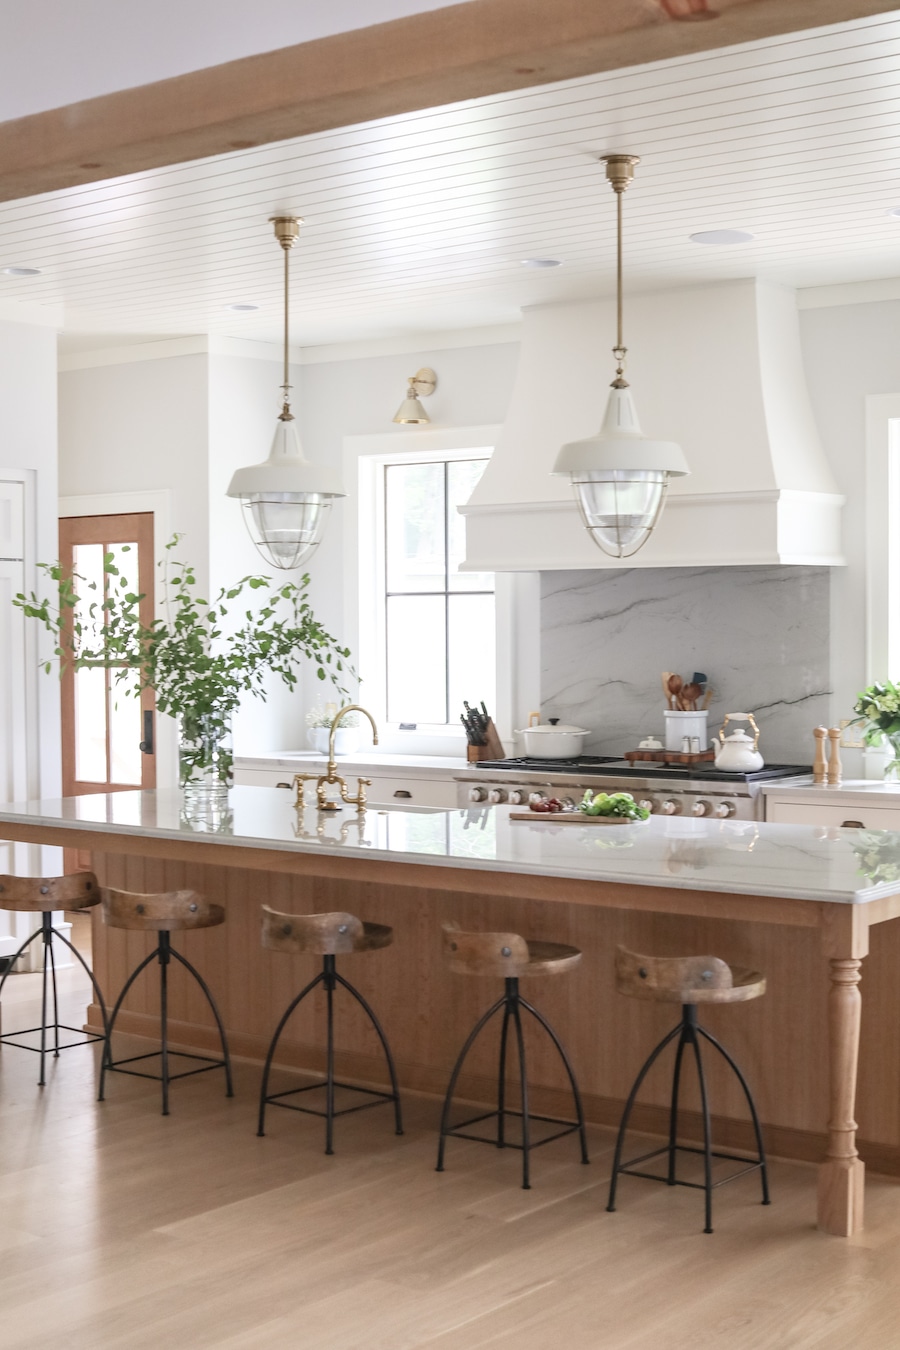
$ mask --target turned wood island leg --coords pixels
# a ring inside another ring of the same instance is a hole
[[[857,1153],[855,1108],[862,1000],[859,988],[861,962],[868,949],[868,931],[857,906],[846,906],[847,913],[827,917],[823,933],[829,965],[830,990],[828,996],[829,1078],[828,1146],[825,1161],[820,1165],[818,1181],[818,1226],[821,1231],[840,1236],[849,1236],[863,1229],[865,1165]]]

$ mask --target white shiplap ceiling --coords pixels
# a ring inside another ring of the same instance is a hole
[[[292,211],[306,219],[293,260],[292,338],[307,345],[506,323],[517,318],[522,305],[609,293],[613,287],[614,201],[596,157],[613,149],[643,156],[626,203],[626,268],[630,289],[651,289],[755,275],[801,287],[895,277],[900,271],[900,220],[886,213],[900,204],[900,11],[868,20],[412,114],[0,205],[0,265],[38,266],[43,274],[29,279],[0,276],[0,304],[8,317],[10,301],[61,313],[66,334],[179,335],[206,333],[277,342],[280,334],[281,262],[267,217]],[[735,227],[756,234],[753,243],[718,250],[692,244],[690,232]],[[522,268],[521,258],[560,258],[564,266],[543,272]],[[239,315],[225,308],[232,303],[256,303],[258,311]]]

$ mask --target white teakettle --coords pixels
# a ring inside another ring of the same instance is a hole
[[[760,732],[752,714],[730,713],[725,716],[724,724],[713,741],[715,752],[715,767],[727,772],[754,772],[764,767],[764,759],[758,749]],[[726,738],[725,729],[729,721],[744,721],[749,723],[753,729],[754,734],[752,739],[744,729],[735,730]]]

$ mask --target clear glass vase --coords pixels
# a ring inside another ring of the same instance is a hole
[[[182,713],[178,718],[179,766],[179,782],[183,791],[186,810],[221,809],[227,805],[229,791],[233,783],[233,748],[231,714],[214,712]]]
[[[889,754],[889,758],[885,761],[884,775],[885,781],[900,782],[900,733],[883,733],[883,743]]]

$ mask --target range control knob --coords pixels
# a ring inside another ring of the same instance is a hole
[[[712,809],[710,802],[699,798],[692,806],[692,815],[699,817],[703,817],[709,815]]]
[[[652,813],[655,808],[655,803],[650,799],[641,799],[638,804],[641,808],[651,812]]]
[[[507,793],[505,789],[501,788],[492,788],[488,794],[488,800],[494,804],[499,804],[507,801]]]
[[[673,815],[680,814],[681,810],[681,803],[671,799],[666,799],[661,805],[661,810],[664,815]]]
[[[508,800],[511,805],[521,805],[526,803],[527,799],[527,792],[523,789],[512,789],[509,793]]]
[[[479,786],[475,786],[469,789],[468,798],[469,802],[484,802],[487,798],[487,792],[485,788]]]
[[[561,803],[564,809],[570,810],[570,811],[575,809],[575,803],[574,799],[568,796],[565,796],[558,799]]]
[[[714,815],[719,818],[729,818],[735,814],[735,806],[733,802],[725,800],[719,803],[715,808]]]
[[[529,794],[528,799],[529,804],[546,801],[549,799],[548,794],[542,791],[534,791]]]

